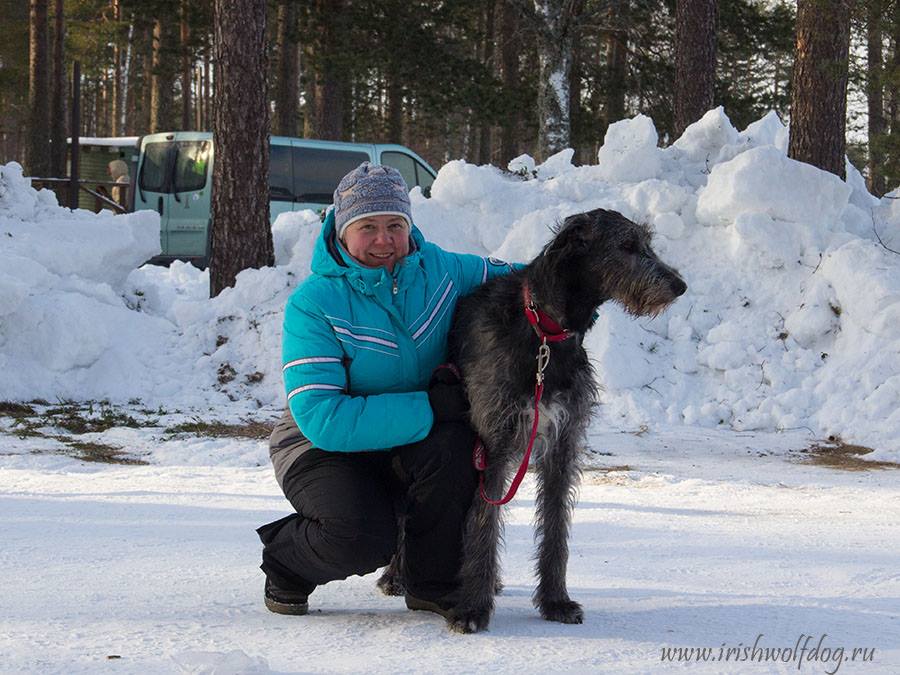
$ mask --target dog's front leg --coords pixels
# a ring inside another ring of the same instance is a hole
[[[570,599],[566,585],[566,573],[568,558],[568,538],[577,482],[580,474],[577,458],[576,444],[571,437],[563,436],[556,447],[545,453],[537,472],[536,519],[536,536],[538,540],[538,553],[536,569],[539,581],[533,600],[544,619],[566,623],[583,623],[583,610],[580,604]]]
[[[499,581],[499,544],[501,536],[500,507],[489,505],[477,493],[468,514],[464,537],[463,558],[460,573],[459,600],[452,616],[447,622],[451,630],[462,633],[472,633],[487,629],[494,607],[494,594]],[[502,467],[489,467],[485,472],[485,490],[488,495],[500,494],[504,486],[504,471]]]

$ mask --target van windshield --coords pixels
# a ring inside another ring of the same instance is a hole
[[[149,143],[143,149],[144,157],[139,176],[139,185],[142,190],[157,193],[176,193],[200,190],[207,185],[208,162],[211,143],[207,141],[168,141]]]
[[[210,143],[206,141],[178,141],[176,147],[177,152],[176,157],[174,179],[174,192],[183,192],[200,190],[205,187],[207,180],[208,158]]]
[[[142,190],[153,192],[166,192],[165,186],[168,182],[166,174],[172,143],[149,143],[144,146],[144,157],[139,176],[139,185]]]

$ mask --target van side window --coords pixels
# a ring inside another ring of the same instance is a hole
[[[294,197],[297,202],[309,202],[323,204],[331,204],[333,200],[333,193],[342,177],[370,158],[368,154],[363,152],[343,151],[293,146]]]
[[[381,159],[382,164],[393,167],[399,171],[410,188],[418,185],[423,188],[429,187],[434,181],[434,179],[425,167],[420,163],[410,156],[403,153],[391,151],[382,152]]]
[[[397,152],[383,152],[381,156],[381,164],[392,167],[399,171],[410,189],[417,185],[414,160],[407,155]]]
[[[168,162],[169,153],[173,144],[168,142],[150,143],[145,145],[143,150],[144,158],[140,173],[139,182],[141,189],[151,192],[165,192],[166,166]]]
[[[424,190],[430,188],[434,182],[435,179],[429,171],[420,163],[416,161],[417,184]]]
[[[270,145],[269,185],[270,201],[294,201],[293,182],[292,147],[284,145]]]

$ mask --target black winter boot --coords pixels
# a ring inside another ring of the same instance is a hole
[[[265,584],[264,597],[266,607],[272,612],[287,615],[304,615],[308,613],[308,594],[300,591],[295,591],[282,589],[276,586],[271,580],[267,578]]]

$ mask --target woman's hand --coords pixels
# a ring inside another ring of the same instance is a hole
[[[428,395],[435,422],[457,422],[466,420],[469,406],[464,387],[455,367],[448,365],[440,365],[433,373],[429,382]]]

